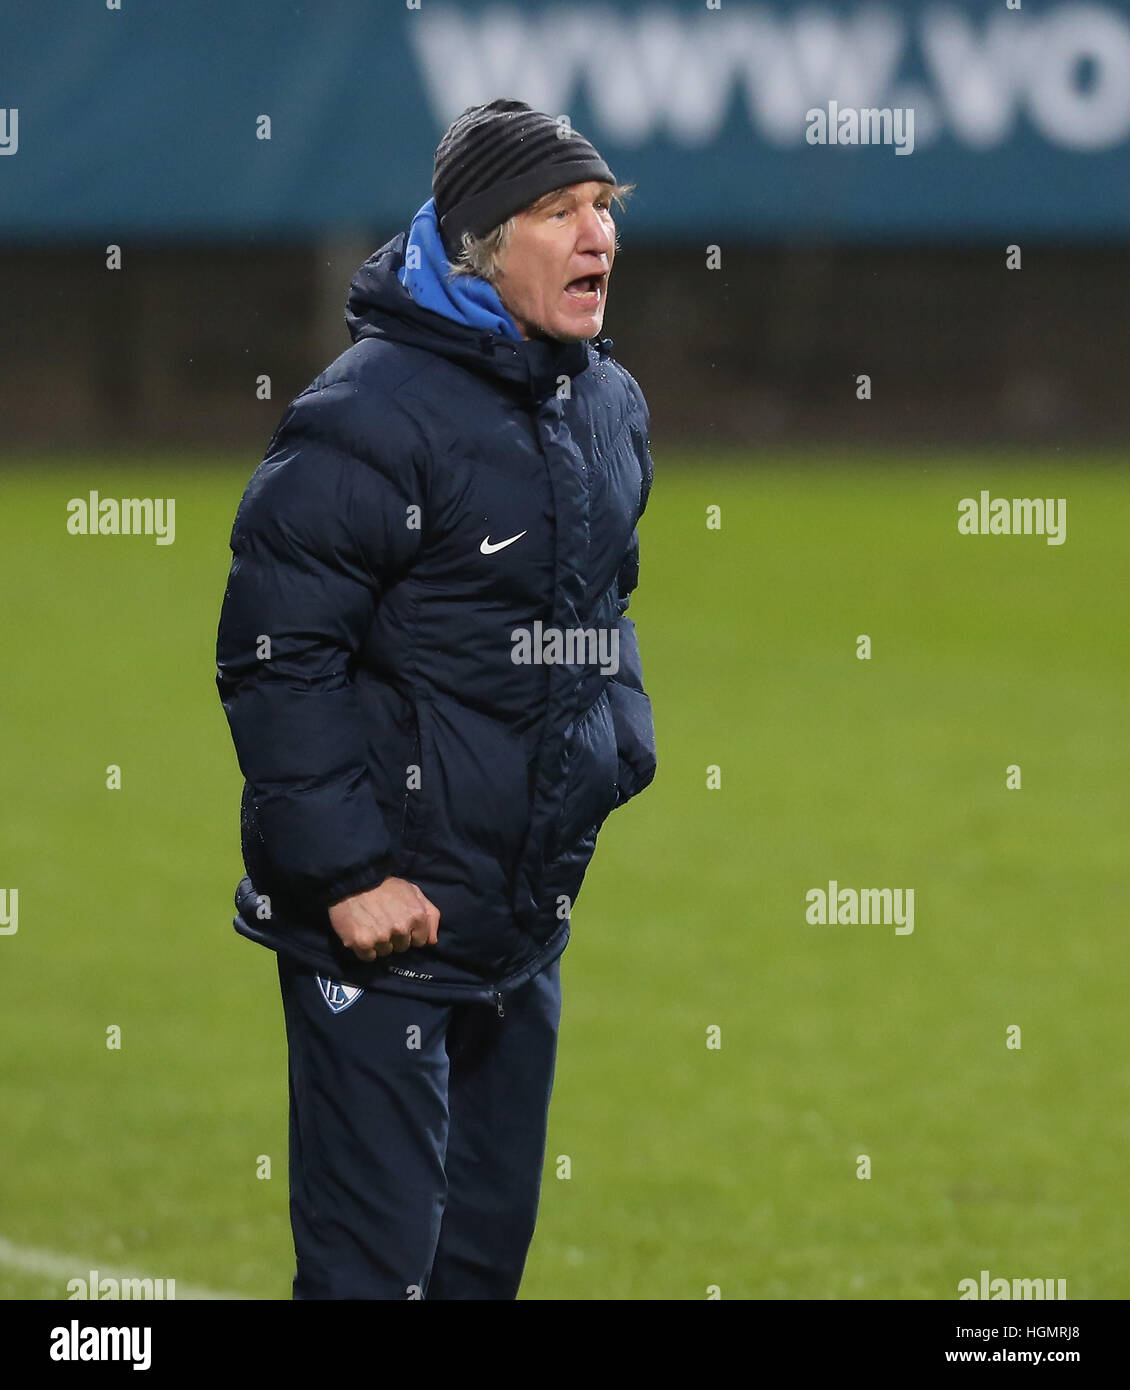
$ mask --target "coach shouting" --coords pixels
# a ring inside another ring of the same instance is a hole
[[[603,821],[654,777],[654,732],[633,623],[624,613],[638,576],[638,525],[652,480],[647,409],[640,389],[600,338],[616,244],[612,204],[626,192],[590,143],[568,126],[515,100],[498,100],[464,111],[437,147],[431,197],[403,231],[356,272],[345,315],[354,344],[289,405],[238,510],[218,638],[218,686],[245,779],[237,931],[276,950],[289,1046],[291,1215],[297,1258],[296,1299],[514,1299],[535,1229],[561,1003],[559,969],[576,900]]]

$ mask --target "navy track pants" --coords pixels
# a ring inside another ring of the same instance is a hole
[[[296,1256],[295,1299],[516,1299],[536,1221],[561,1006],[560,957],[503,1001],[504,1018],[493,1004],[428,1002],[377,991],[346,992],[320,982],[315,971],[279,954],[278,965],[288,1040],[290,1103],[290,1210]]]

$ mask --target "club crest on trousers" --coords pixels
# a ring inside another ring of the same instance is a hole
[[[321,993],[331,1011],[336,1014],[341,1012],[350,1007],[364,992],[362,988],[334,982],[324,977],[316,976],[317,983]]]

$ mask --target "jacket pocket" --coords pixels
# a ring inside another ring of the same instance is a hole
[[[420,790],[413,790],[410,781],[412,767],[420,764],[421,729],[418,704],[412,692],[397,687],[383,678],[361,670],[356,679],[361,719],[365,731],[367,764],[378,806],[388,834],[391,849],[398,860],[410,854],[411,841],[418,818]]]
[[[529,776],[530,752],[525,739],[499,720],[483,714],[447,696],[437,696],[417,704],[419,788],[408,792],[404,842],[412,849],[414,865],[429,864],[461,880],[493,863],[504,877],[512,872],[528,831],[530,809]]]
[[[617,803],[619,793],[616,733],[607,686],[596,701],[574,724],[568,740],[565,769],[566,788],[554,841],[556,852],[567,851],[585,834],[597,830]]]
[[[417,828],[423,820],[423,808],[421,804],[422,780],[422,754],[421,707],[419,703],[413,703],[411,711],[411,738],[409,746],[409,754],[404,771],[404,786],[400,827],[400,844],[405,857],[412,857],[417,837]]]
[[[608,690],[617,747],[619,792],[617,805],[621,805],[649,785],[654,778],[657,764],[655,733],[650,699],[645,693],[614,680],[609,682]]]

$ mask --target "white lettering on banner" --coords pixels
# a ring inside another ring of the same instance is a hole
[[[1039,13],[933,3],[907,11],[863,3],[842,15],[802,4],[785,13],[735,1],[713,12],[681,13],[656,2],[623,14],[590,4],[557,5],[533,12],[509,3],[469,12],[444,3],[430,4],[428,22],[406,27],[435,119],[443,127],[465,108],[506,91],[545,111],[573,110],[580,91],[592,118],[587,137],[631,148],[662,136],[691,149],[717,138],[735,108],[735,87],[754,135],[775,146],[795,146],[805,141],[805,113],[814,107],[915,108],[919,146],[946,134],[972,149],[988,149],[1014,137],[1023,117],[1050,144],[1077,150],[1111,149],[1130,137],[1130,17],[1111,4],[1072,0]],[[924,71],[925,83],[903,76],[910,67]]]

